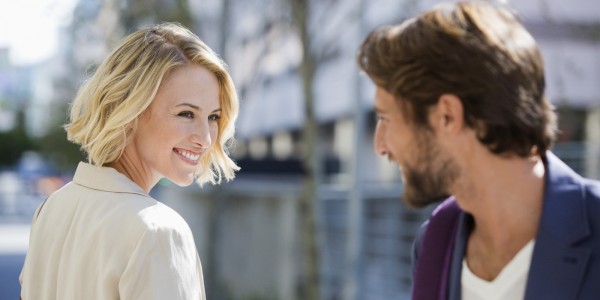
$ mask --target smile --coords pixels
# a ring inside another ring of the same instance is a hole
[[[174,148],[176,149],[172,150],[183,160],[187,163],[193,165],[197,165],[199,160],[200,154],[195,153],[181,149]]]

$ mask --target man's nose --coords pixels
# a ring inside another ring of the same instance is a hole
[[[374,139],[374,149],[377,154],[382,155],[386,155],[388,154],[388,150],[386,146],[385,141],[383,137],[383,133],[385,129],[379,124],[378,124],[375,130]]]

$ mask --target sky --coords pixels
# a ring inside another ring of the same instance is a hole
[[[38,63],[48,59],[57,51],[58,41],[58,30],[69,23],[73,9],[76,4],[76,0],[0,0],[0,48],[9,48],[10,58],[11,63],[17,65],[28,65]]]

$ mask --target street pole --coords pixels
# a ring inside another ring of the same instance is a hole
[[[360,74],[357,63],[355,63],[355,71],[354,84],[355,90],[354,121],[354,155],[352,160],[351,185],[350,196],[347,204],[347,224],[346,269],[344,281],[344,299],[353,300],[361,299],[361,283],[362,265],[363,236],[364,202],[362,168],[364,157],[363,155],[365,143],[365,115],[362,98],[362,91],[360,81]],[[357,9],[358,27],[357,38],[359,41],[363,38],[364,24],[364,11],[365,5],[364,0],[355,0],[358,1]]]

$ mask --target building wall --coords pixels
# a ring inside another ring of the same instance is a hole
[[[585,175],[591,178],[600,179],[600,104],[594,108],[589,110],[586,122],[586,160],[585,164],[586,166],[586,171]]]
[[[298,180],[280,177],[264,181],[248,178],[241,178],[220,188],[179,187],[172,185],[161,186],[152,194],[158,199],[178,211],[188,223],[193,232],[203,265],[207,292],[210,299],[276,299],[289,300],[298,299],[297,291],[302,283],[299,276],[301,261],[299,238],[300,232],[297,204],[300,186]],[[405,208],[400,198],[401,188],[397,185],[373,185],[364,189],[364,225],[361,235],[362,244],[359,262],[359,299],[370,300],[407,299],[410,291],[412,269],[411,260],[411,246],[417,229],[430,212],[431,208],[420,211]],[[347,266],[348,226],[347,210],[349,190],[333,186],[323,186],[320,192],[317,223],[320,258],[321,286],[322,299],[345,299],[344,289],[348,274],[352,272]]]
[[[298,250],[298,233],[296,201],[297,190],[291,186],[292,192],[269,191],[268,189],[260,193],[249,193],[245,189],[238,192],[215,188],[200,189],[196,187],[182,188],[171,184],[158,189],[155,196],[160,200],[180,213],[188,223],[193,232],[203,265],[207,294],[210,299],[295,299],[299,259]]]

